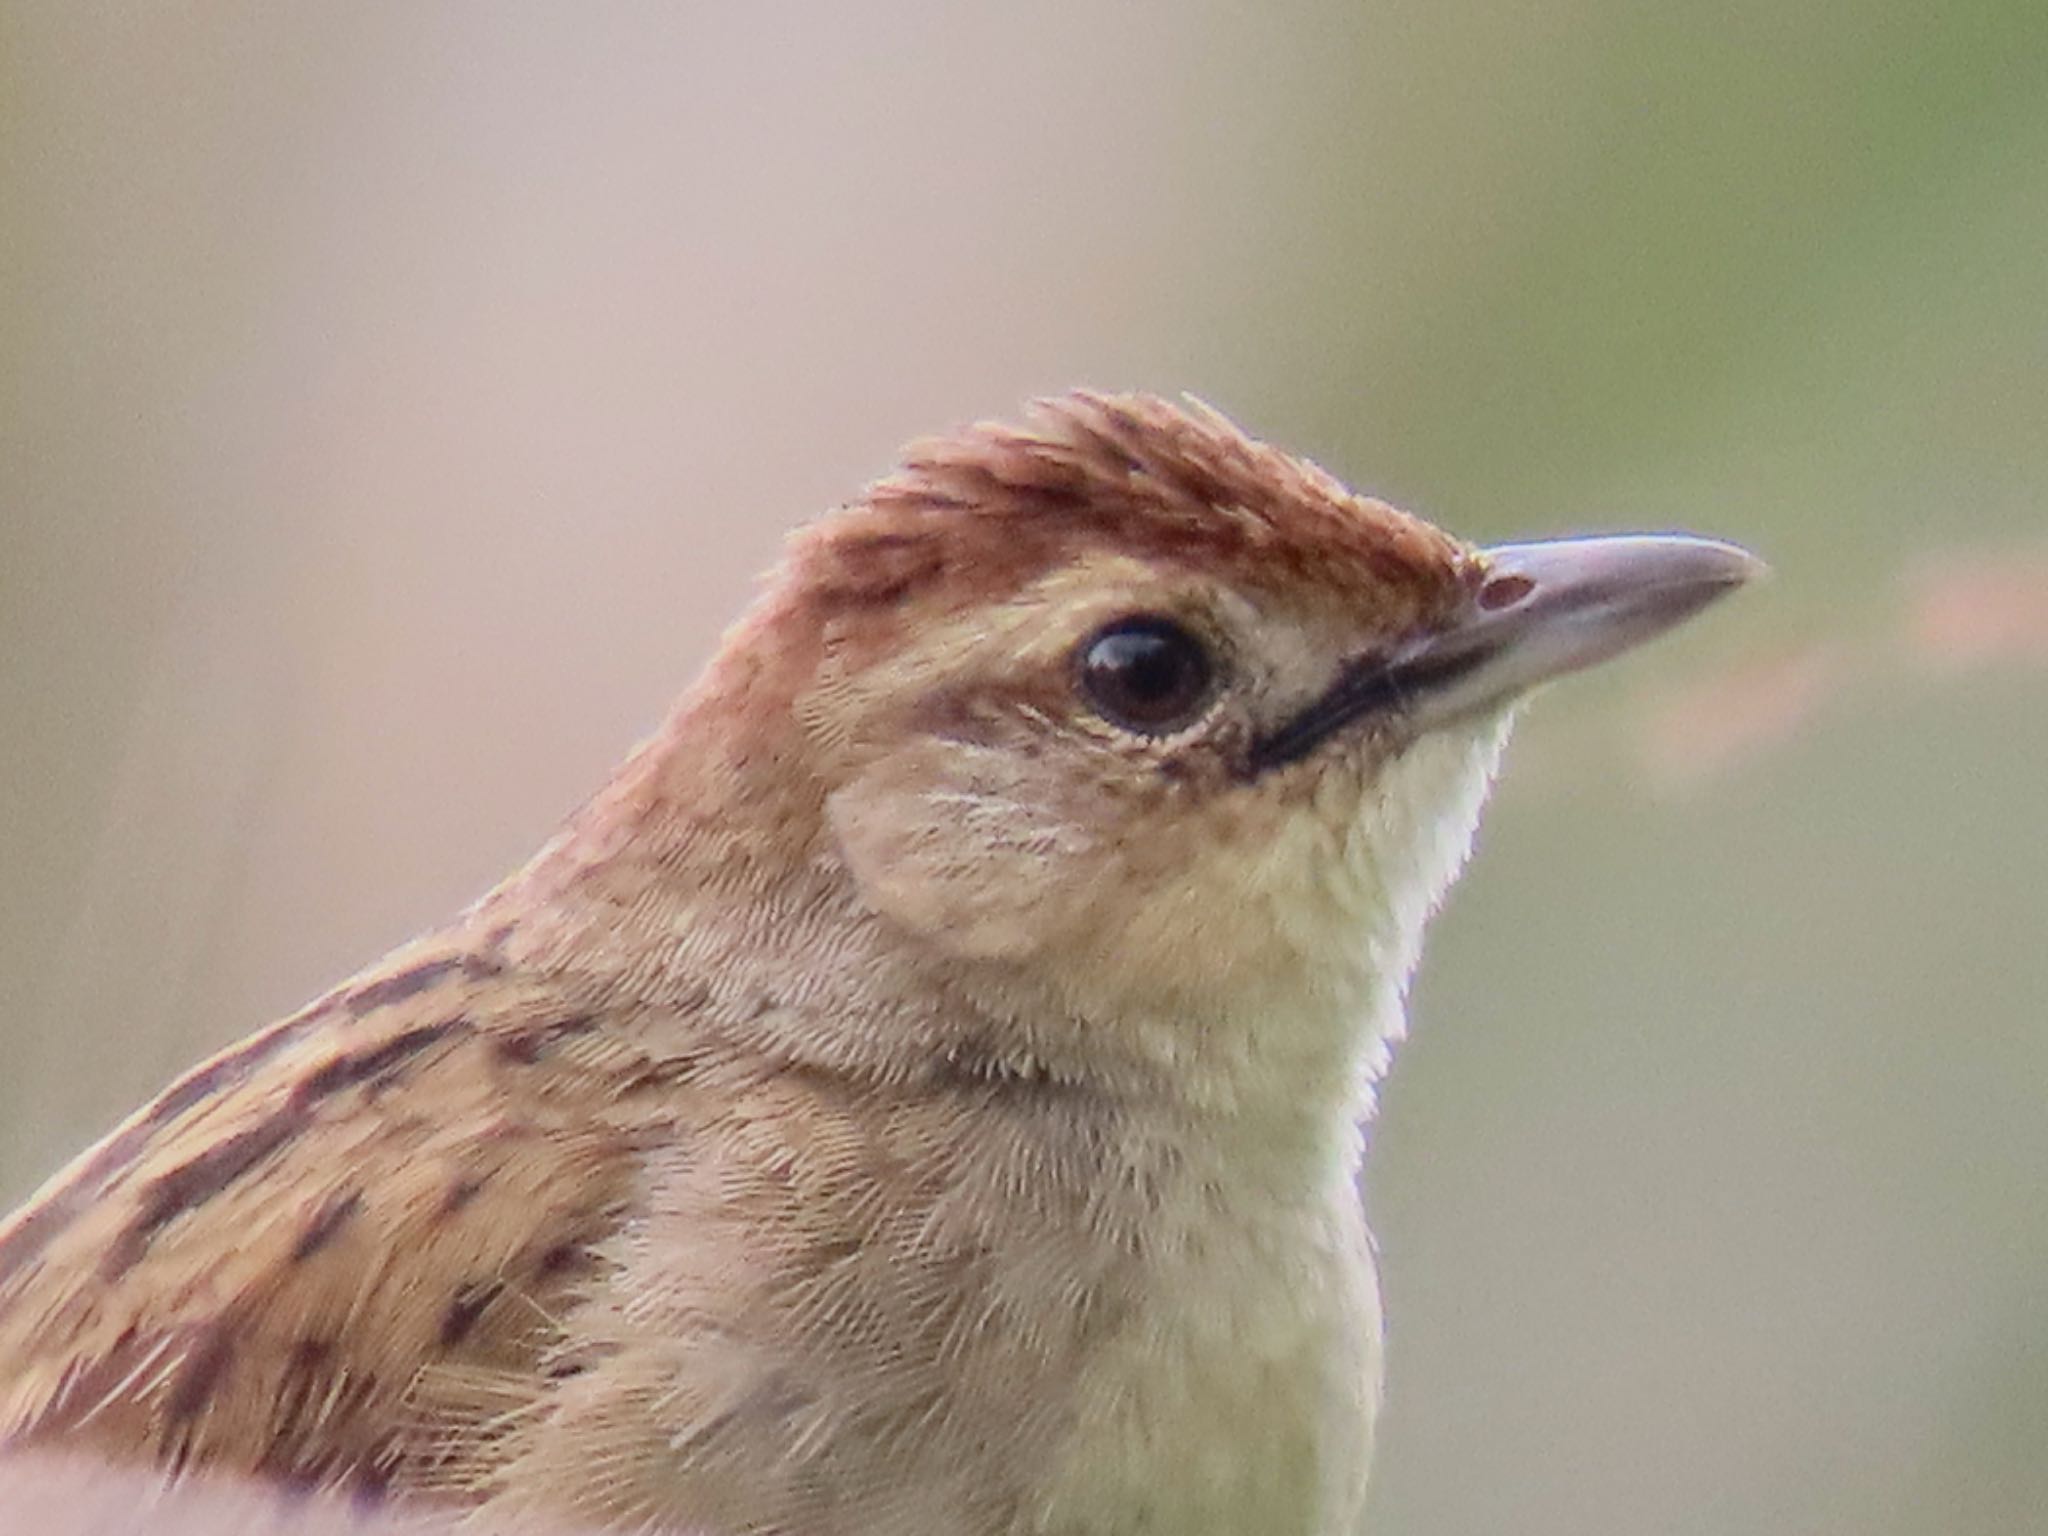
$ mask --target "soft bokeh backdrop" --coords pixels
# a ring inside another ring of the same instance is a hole
[[[0,11],[0,1187],[10,1200],[193,1056],[265,1021],[467,899],[532,848],[691,675],[787,526],[879,470],[901,438],[1077,381],[1194,391],[1345,475],[1480,537],[1623,525],[1694,527],[1753,542],[1780,578],[1666,645],[1549,698],[1525,726],[1471,875],[1437,932],[1369,1168],[1392,1317],[1390,1402],[1374,1499],[1375,1536],[2048,1530],[2048,8],[2035,1],[1297,5],[142,5],[13,0]]]

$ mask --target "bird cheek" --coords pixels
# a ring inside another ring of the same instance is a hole
[[[1088,881],[1075,875],[1105,855],[1075,818],[1061,813],[1060,796],[1033,775],[1030,764],[1002,751],[934,740],[890,754],[828,797],[827,819],[855,885],[874,910],[944,951],[967,959],[1021,961],[1041,953],[1070,934],[1082,918]]]

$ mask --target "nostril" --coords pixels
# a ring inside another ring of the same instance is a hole
[[[1482,611],[1493,612],[1513,606],[1528,597],[1535,587],[1535,581],[1524,574],[1505,573],[1491,578],[1480,587],[1476,600]]]

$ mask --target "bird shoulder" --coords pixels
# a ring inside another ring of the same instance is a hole
[[[302,1011],[202,1062],[63,1171],[0,1229],[0,1448],[52,1444],[173,1466],[257,1473],[314,1486],[474,1485],[501,1426],[579,1364],[559,1354],[559,1317],[602,1268],[598,1247],[625,1216],[644,1119],[632,1106],[659,1071],[564,982],[520,974],[488,947],[430,940],[406,949]]]

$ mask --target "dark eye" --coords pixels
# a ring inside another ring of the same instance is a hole
[[[1209,700],[1215,669],[1206,646],[1185,628],[1166,618],[1150,616],[1120,620],[1097,632],[1082,645],[1077,658],[1079,690],[1098,713],[1114,725],[1143,735],[1167,735],[1191,723]]]

